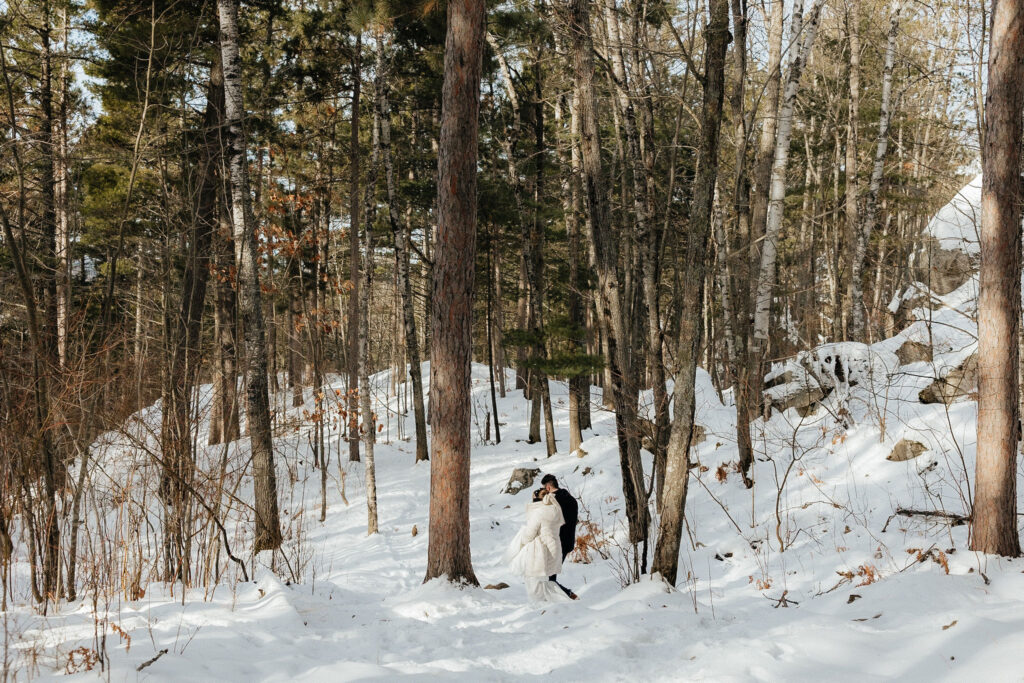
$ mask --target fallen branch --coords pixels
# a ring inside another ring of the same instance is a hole
[[[970,521],[970,517],[954,513],[935,510],[917,510],[904,508],[900,507],[887,520],[881,531],[886,532],[888,526],[896,516],[910,517],[915,516],[919,516],[935,518],[946,520],[950,522],[952,526],[960,526]]]
[[[154,663],[165,654],[169,651],[166,648],[159,651],[155,656],[139,665],[136,670],[137,672],[141,672],[141,671]]]

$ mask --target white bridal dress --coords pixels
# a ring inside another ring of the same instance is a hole
[[[562,562],[561,544],[559,538],[559,529],[565,521],[553,494],[549,494],[541,501],[528,503],[526,524],[513,539],[504,557],[513,572],[524,577],[529,602],[549,602],[572,601],[549,577],[560,573]]]

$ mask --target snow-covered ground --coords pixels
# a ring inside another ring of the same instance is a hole
[[[505,680],[545,674],[558,680],[863,680],[890,678],[1020,680],[1019,647],[1024,647],[1024,564],[982,556],[966,551],[966,528],[927,518],[890,517],[898,507],[964,512],[973,458],[974,403],[924,407],[915,397],[924,380],[911,370],[889,382],[889,396],[872,396],[857,387],[831,395],[816,415],[802,419],[792,410],[757,425],[756,487],[748,492],[730,465],[736,458],[731,410],[721,403],[707,375],[701,371],[698,420],[709,433],[695,454],[704,467],[691,481],[680,590],[671,592],[649,579],[623,589],[621,494],[612,416],[595,408],[595,430],[586,434],[583,456],[567,453],[567,390],[561,383],[552,387],[561,451],[548,460],[542,444],[525,444],[527,409],[519,391],[499,401],[503,443],[485,444],[476,422],[471,481],[471,548],[480,584],[510,583],[507,589],[457,589],[441,582],[422,583],[426,559],[429,464],[414,465],[412,443],[394,439],[376,446],[381,533],[367,538],[362,464],[346,464],[348,506],[340,500],[336,466],[329,480],[326,522],[319,522],[319,475],[308,460],[307,424],[298,419],[277,441],[283,517],[289,527],[288,562],[276,561],[277,574],[258,562],[252,580],[186,594],[154,581],[139,599],[90,595],[43,618],[23,606],[12,610],[6,625],[15,669],[44,677],[84,668],[83,660],[105,634],[110,680],[367,680],[409,675],[421,679]],[[526,605],[524,587],[501,566],[501,554],[524,518],[527,493],[512,496],[501,492],[513,468],[528,465],[556,474],[581,501],[608,558],[567,564],[562,577],[582,597],[579,602],[538,607]],[[106,473],[145,470],[147,458],[111,435],[98,466]],[[907,463],[886,461],[892,443],[908,433],[923,434],[932,450]],[[488,396],[485,366],[474,366],[474,386],[481,423]],[[243,554],[248,528],[236,530],[234,554]],[[94,505],[110,513],[117,508],[100,493]],[[135,668],[166,648],[167,653],[140,673]],[[154,407],[140,416],[142,423],[159,415]],[[378,394],[386,394],[386,376],[380,375]]]
[[[499,400],[502,443],[484,440],[489,398],[486,366],[475,365],[470,540],[474,566],[482,586],[509,583],[506,589],[459,589],[437,580],[424,585],[428,528],[429,463],[414,464],[411,414],[402,416],[387,372],[373,378],[382,431],[376,449],[380,534],[367,537],[363,464],[349,462],[336,428],[345,382],[333,376],[325,395],[331,409],[326,519],[320,522],[320,472],[311,461],[311,391],[301,408],[287,408],[285,393],[275,398],[280,422],[275,442],[285,545],[282,553],[253,560],[248,554],[252,530],[246,441],[199,450],[199,489],[207,494],[222,477],[228,494],[204,502],[221,509],[233,553],[247,562],[249,582],[221,551],[209,565],[224,573],[219,584],[203,586],[199,559],[191,590],[153,580],[161,517],[154,456],[161,406],[153,405],[97,442],[83,549],[86,583],[94,575],[117,580],[113,589],[37,614],[24,592],[26,565],[16,564],[16,601],[4,618],[5,659],[16,678],[100,674],[111,680],[375,680],[399,678],[483,681],[543,676],[556,680],[862,681],[867,680],[1024,680],[1024,561],[981,556],[967,550],[967,527],[937,516],[896,515],[898,509],[966,514],[973,494],[976,405],[969,394],[949,404],[921,404],[919,391],[975,351],[976,278],[916,313],[917,323],[876,345],[827,345],[807,353],[801,361],[831,393],[805,418],[792,408],[754,424],[754,489],[746,490],[736,470],[734,411],[729,393],[719,395],[706,372],[699,371],[697,420],[708,436],[695,450],[677,591],[647,578],[627,586],[628,565],[614,419],[593,393],[594,424],[578,453],[567,453],[568,399],[564,383],[551,385],[560,451],[547,459],[544,444],[526,444],[528,407],[518,390]],[[522,584],[501,565],[502,553],[524,519],[528,492],[511,495],[501,492],[516,466],[554,473],[581,502],[591,560],[567,563],[561,579],[581,596],[578,602],[530,607]],[[934,359],[899,364],[895,353],[907,340],[931,346]],[[886,459],[903,438],[917,442],[926,450],[906,461]],[[207,525],[193,541],[197,558],[220,533]],[[937,223],[929,229],[945,238],[953,234]],[[209,386],[199,392],[203,411],[209,403]]]

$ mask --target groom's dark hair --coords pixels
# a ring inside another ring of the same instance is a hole
[[[558,481],[554,475],[550,474],[547,474],[542,478],[541,483],[542,485],[553,484],[557,489],[559,486]]]

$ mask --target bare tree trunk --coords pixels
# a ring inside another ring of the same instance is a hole
[[[705,267],[710,241],[714,193],[717,178],[719,142],[725,84],[725,56],[730,41],[728,0],[710,0],[708,23],[705,30],[706,43],[703,104],[700,139],[685,259],[685,281],[689,284],[682,294],[682,313],[679,329],[675,375],[673,418],[667,453],[665,481],[660,511],[661,517],[652,570],[673,586],[677,579],[678,561],[689,475],[688,456],[692,438],[695,403],[695,376],[702,333],[701,307],[704,299]]]
[[[805,25],[802,20],[802,9],[794,15],[792,29],[795,44],[800,44],[791,64],[779,113],[779,121],[772,167],[768,211],[754,310],[753,349],[757,356],[762,356],[768,342],[769,323],[772,299],[776,281],[776,263],[779,235],[781,231],[786,187],[786,173],[797,92],[801,75],[814,41],[822,6],[820,0],[811,9]]]
[[[979,332],[978,355],[979,381],[976,484],[970,544],[972,550],[1015,557],[1020,555],[1016,507],[1016,485],[1018,450],[1020,441],[1018,367],[1020,319],[1022,187],[1021,170],[1022,123],[1024,119],[1024,3],[1020,0],[993,0],[984,133],[980,280],[978,310]]]
[[[543,74],[540,68],[541,57],[537,54],[534,61],[534,99],[533,103],[534,152],[533,215],[530,227],[530,314],[535,335],[534,358],[542,363],[547,357],[544,326],[545,268],[544,254],[545,230],[539,211],[543,198],[544,165],[545,151],[544,131]],[[541,404],[544,422],[546,451],[549,458],[557,452],[550,393],[550,383],[547,373],[543,368],[538,367],[533,370],[538,393],[533,399]]]
[[[582,295],[580,283],[578,253],[580,248],[579,229],[579,213],[577,209],[577,179],[569,159],[568,148],[574,146],[572,131],[566,128],[563,118],[563,105],[565,98],[556,99],[555,119],[562,138],[558,153],[561,169],[561,189],[564,219],[567,231],[569,272],[568,293],[569,320],[571,327],[568,350],[576,355],[585,349],[585,333]],[[574,453],[579,449],[582,441],[581,415],[583,404],[589,398],[584,395],[584,375],[575,374],[569,377],[569,452]]]
[[[213,380],[214,389],[208,438],[208,445],[230,442],[239,438],[239,410],[237,390],[237,361],[236,340],[237,336],[236,303],[235,260],[232,245],[232,229],[227,197],[219,192],[219,230],[215,236],[213,252],[215,265],[214,285],[215,297],[214,315],[215,319],[214,333],[216,348],[215,371]]]
[[[642,286],[642,299],[646,313],[646,331],[639,324],[637,329],[647,342],[648,354],[647,360],[654,402],[654,449],[658,464],[663,466],[663,456],[669,433],[669,403],[666,388],[659,297],[661,236],[653,215],[652,196],[653,188],[653,132],[648,128],[652,117],[646,116],[638,82],[644,71],[635,68],[632,79],[626,74],[620,23],[614,0],[609,0],[605,7],[605,16],[609,39],[609,48],[621,115],[625,130],[632,182],[633,213],[636,221],[636,239],[639,259],[640,281],[632,286]],[[640,49],[640,45],[633,45],[633,55]]]
[[[762,249],[761,237],[765,234],[773,156],[778,128],[782,72],[781,64],[784,27],[784,3],[780,0],[771,0],[771,9],[768,23],[768,65],[763,97],[765,114],[759,139],[756,161],[753,168],[750,196],[750,221],[746,231],[740,223],[738,249],[750,249],[750,256],[739,263],[733,299],[737,314],[736,323],[737,362],[735,383],[736,427],[739,462],[747,484],[752,483],[747,474],[753,461],[753,451],[750,433],[750,424],[757,411],[762,383],[761,369],[762,359],[754,351],[753,328],[753,310],[757,279],[753,276],[760,264]]]
[[[381,128],[380,135],[387,187],[390,226],[394,240],[398,287],[401,297],[403,327],[406,350],[409,360],[409,370],[412,386],[416,439],[416,462],[428,460],[428,440],[426,430],[426,417],[423,396],[421,358],[416,326],[414,304],[410,273],[409,234],[398,222],[398,209],[395,189],[393,164],[391,152],[390,113],[386,84],[380,87],[377,94]],[[381,63],[378,68],[385,67]]]
[[[253,466],[256,523],[253,552],[278,549],[281,542],[267,380],[267,351],[259,279],[258,244],[250,215],[245,136],[243,129],[242,66],[239,51],[238,0],[217,0],[225,95],[225,121],[228,133],[228,163],[232,201],[232,221],[238,270],[238,302],[243,325],[247,363],[246,380],[246,401]]]
[[[768,60],[763,99],[766,112],[759,139],[757,158],[753,174],[751,210],[751,244],[755,244],[764,233],[767,217],[769,189],[778,122],[782,72],[781,65],[784,28],[784,0],[770,0],[771,8],[768,29]],[[755,246],[755,254],[760,253]]]
[[[859,31],[860,13],[860,0],[848,0],[846,21],[850,54],[849,61],[849,96],[845,170],[846,195],[845,200],[846,229],[847,235],[843,243],[852,246],[848,255],[852,273],[857,267],[855,254],[862,228],[859,213],[860,187],[858,172],[860,73],[861,44]],[[862,342],[863,330],[863,301],[858,301],[863,295],[856,277],[850,277],[847,286],[847,300],[843,312],[844,339],[850,338]],[[857,323],[858,307],[861,315],[859,330]]]
[[[521,104],[506,60],[495,37],[488,33],[486,37],[498,61],[499,69],[512,112],[512,122],[502,144],[505,151],[507,174],[514,198],[523,248],[520,264],[519,296],[517,306],[520,328],[537,335],[541,334],[539,324],[541,287],[540,283],[541,247],[536,220],[530,222],[523,196],[523,187],[518,168],[521,127]],[[541,440],[540,429],[544,388],[541,386],[548,381],[536,364],[543,356],[543,347],[535,342],[528,346],[521,344],[517,350],[517,387],[522,379],[525,398],[531,401],[527,443],[537,443]],[[553,438],[548,445],[548,453],[552,453]],[[541,156],[537,155],[538,169]]]
[[[592,235],[589,214],[584,211],[581,182],[582,174],[582,164],[580,152],[580,122],[575,96],[571,95],[569,99],[571,148],[570,152],[573,210],[577,218],[575,229],[577,246],[574,251],[577,276],[577,288],[583,290],[582,282],[579,278],[579,268],[590,261],[581,261],[581,254],[579,221],[584,223],[583,235]],[[597,309],[592,305],[589,287],[585,295],[581,290],[580,305],[580,323],[587,335],[586,344],[595,346],[597,351],[601,351],[601,333],[593,329],[592,321]],[[590,398],[591,375],[584,375],[580,380],[579,392],[582,400],[579,405],[580,429],[592,429]]]
[[[191,530],[188,523],[194,466],[191,399],[200,363],[200,332],[210,266],[210,247],[217,220],[217,168],[220,162],[220,147],[217,134],[223,120],[224,86],[219,62],[211,68],[204,124],[204,144],[197,172],[196,204],[190,228],[189,246],[183,274],[180,308],[173,320],[172,347],[170,351],[170,366],[165,375],[167,382],[161,429],[163,465],[160,487],[161,496],[168,510],[168,518],[165,523],[165,557],[168,580],[179,580],[188,585],[191,579]]]
[[[39,103],[41,112],[39,138],[46,156],[39,173],[41,213],[42,250],[36,256],[41,266],[37,272],[42,302],[43,322],[40,330],[44,361],[35,367],[35,372],[49,375],[60,366],[58,351],[57,275],[58,271],[57,221],[55,211],[57,189],[54,176],[55,148],[54,118],[52,95],[52,64],[50,10],[50,2],[44,2],[42,22],[39,31],[42,50],[40,57]],[[43,443],[44,490],[45,500],[43,567],[43,595],[48,600],[58,600],[62,591],[60,556],[60,534],[57,516],[57,500],[66,478],[60,433],[52,423],[60,419],[56,393],[48,390],[41,394],[36,409],[44,412],[42,420],[48,433],[39,435]],[[59,376],[50,381],[51,388],[59,387]]]
[[[500,444],[501,440],[499,415],[495,387],[495,362],[493,330],[494,326],[493,304],[494,276],[495,270],[491,266],[495,241],[493,234],[488,243],[487,257],[488,273],[488,278],[486,300],[487,307],[486,312],[486,329],[488,352],[489,378],[491,402],[491,409],[494,417],[495,433],[495,443]],[[499,370],[503,373],[503,368]]]
[[[472,567],[470,550],[469,491],[473,285],[476,248],[477,191],[477,155],[479,94],[486,15],[484,0],[450,0],[447,9],[447,30],[445,46],[440,145],[438,161],[438,230],[433,272],[431,372],[431,420],[433,435],[431,442],[430,528],[426,580],[444,576],[451,582],[479,585]]]
[[[284,289],[287,296],[286,349],[288,384],[292,394],[292,408],[303,405],[303,378],[302,337],[301,329],[306,323],[302,315],[302,303],[304,296],[301,285],[301,273],[303,266],[303,228],[302,224],[303,218],[302,210],[295,206],[294,195],[290,204],[289,214],[291,218],[288,237],[294,248],[288,256],[285,272],[286,282]]]
[[[862,277],[869,242],[877,217],[878,200],[880,193],[884,170],[884,165],[888,144],[888,133],[891,115],[891,100],[893,72],[901,6],[900,0],[893,2],[893,12],[891,17],[883,70],[881,99],[876,147],[862,224],[857,226],[850,280],[850,302],[852,309],[850,336],[856,341],[866,341],[864,296]]]
[[[361,91],[361,54],[362,38],[361,33],[357,33],[352,59],[352,94],[351,117],[350,158],[350,214],[349,237],[349,281],[351,285],[348,312],[349,317],[348,378],[348,423],[349,461],[359,462],[359,431],[358,377],[359,299],[359,248],[360,202],[359,191],[361,154],[359,140],[360,99]]]
[[[384,52],[382,34],[378,32],[376,39],[376,51],[374,89],[374,105],[371,136],[372,143],[371,160],[364,190],[365,200],[361,274],[359,297],[359,333],[358,337],[360,400],[362,419],[363,456],[365,464],[366,489],[368,520],[368,535],[378,533],[378,525],[374,448],[376,433],[376,417],[373,411],[370,377],[369,334],[369,303],[374,265],[373,252],[373,226],[376,219],[376,187],[381,154],[381,124],[383,99],[382,95],[383,87]]]
[[[506,398],[506,363],[503,342],[504,318],[504,306],[501,263],[501,253],[499,249],[494,255],[494,264],[493,269],[495,304],[494,311],[494,322],[493,329],[495,362],[498,369],[498,378],[499,394],[501,398]]]
[[[618,275],[618,238],[612,232],[607,192],[602,166],[594,84],[593,46],[587,0],[568,0],[568,30],[574,67],[576,104],[580,120],[582,171],[585,201],[590,220],[589,246],[591,259],[597,269],[599,300],[599,318],[607,345],[607,361],[612,385],[605,388],[606,395],[611,395],[614,401],[625,504],[630,533],[630,542],[635,545],[647,539],[649,519],[636,420],[636,392],[627,386],[629,367],[628,332],[623,308]]]
[[[70,311],[70,216],[71,212],[69,192],[69,163],[68,142],[70,86],[69,49],[70,30],[68,9],[66,5],[61,8],[62,28],[62,53],[60,65],[57,111],[55,119],[54,146],[52,153],[55,184],[54,190],[56,267],[56,342],[60,367],[66,367],[68,350],[68,330]]]

